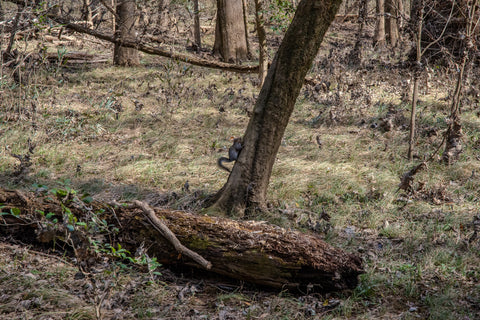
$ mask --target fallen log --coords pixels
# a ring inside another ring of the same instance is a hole
[[[358,282],[358,275],[363,272],[361,258],[333,247],[316,236],[310,235],[273,226],[263,222],[247,221],[238,221],[178,211],[154,208],[156,217],[174,233],[182,245],[202,256],[211,263],[211,272],[224,276],[274,288],[285,289],[306,289],[323,292],[340,290],[355,287]],[[163,238],[148,221],[141,210],[136,207],[120,206],[115,208],[102,203],[91,203],[89,211],[74,202],[67,204],[50,195],[34,195],[30,193],[0,189],[0,236],[10,236],[24,241],[31,240],[52,239],[51,235],[47,237],[43,233],[48,231],[41,228],[41,223],[33,223],[34,217],[40,212],[51,212],[61,219],[65,211],[65,205],[81,221],[93,211],[103,213],[102,219],[106,219],[109,224],[115,224],[119,230],[115,239],[122,247],[134,252],[143,242],[150,256],[156,256],[159,262],[169,266],[182,265],[199,268],[198,264],[191,259],[178,253],[170,242]],[[20,214],[10,216],[12,210]]]

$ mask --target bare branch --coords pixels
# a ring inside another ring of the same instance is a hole
[[[246,65],[239,65],[221,62],[213,61],[196,57],[195,56],[181,53],[177,53],[161,48],[155,48],[138,41],[130,39],[124,40],[120,40],[110,35],[86,28],[80,25],[73,23],[69,20],[50,13],[48,17],[54,21],[65,26],[65,27],[78,32],[88,34],[103,40],[123,46],[133,48],[146,53],[170,58],[194,65],[205,67],[212,68],[241,73],[249,73],[258,72],[258,66]]]
[[[197,253],[189,249],[182,245],[175,235],[155,214],[154,210],[147,204],[137,200],[132,201],[138,208],[142,209],[147,218],[154,228],[167,240],[171,243],[178,252],[190,258],[196,262],[205,269],[210,270],[212,266],[212,264]]]
[[[99,0],[102,4],[108,11],[112,13],[117,21],[119,20],[119,18],[115,11],[111,6],[107,4],[105,0]]]

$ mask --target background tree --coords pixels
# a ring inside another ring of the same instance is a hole
[[[234,0],[217,0],[217,15],[214,48],[214,53],[219,54],[225,62],[236,62],[247,59],[248,55],[247,43],[243,13],[243,6],[242,1]]]
[[[410,54],[411,59],[415,56],[413,83],[413,96],[410,126],[410,132],[408,154],[408,159],[413,160],[413,147],[415,143],[415,113],[418,97],[418,84],[424,65],[434,62],[453,66],[458,72],[450,110],[449,125],[445,137],[446,144],[442,159],[445,163],[450,164],[457,160],[459,155],[463,150],[461,138],[463,134],[459,115],[461,104],[461,95],[464,78],[464,72],[468,62],[476,50],[475,43],[477,43],[479,17],[476,6],[467,1],[452,1],[416,0],[412,2],[410,27],[413,32],[414,46]]]
[[[374,38],[374,46],[381,48],[385,46],[385,11],[384,0],[376,0],[376,24]]]
[[[247,57],[251,57],[250,47],[248,37],[248,9],[247,0],[242,0],[243,12],[243,16],[244,26],[245,36],[247,51]]]
[[[449,126],[445,135],[445,149],[442,158],[445,164],[451,164],[458,160],[459,155],[463,152],[462,138],[463,136],[462,125],[460,117],[462,91],[465,79],[465,70],[468,66],[467,63],[473,60],[472,58],[477,51],[476,38],[478,38],[478,28],[480,20],[480,16],[478,13],[478,5],[473,2],[460,2],[460,6],[457,10],[461,12],[458,17],[463,18],[463,23],[459,23],[461,27],[458,27],[457,31],[460,36],[460,42],[453,48],[453,52],[458,54],[454,56],[456,62],[457,72],[457,76],[455,88],[452,98],[450,114],[450,121]]]
[[[167,23],[168,8],[170,4],[170,0],[159,0],[158,3],[157,9],[158,11],[157,21],[156,22],[158,27],[165,27]]]
[[[365,34],[365,30],[366,22],[368,14],[368,0],[360,0],[359,5],[358,24],[358,28],[356,37],[356,41],[354,47],[349,55],[349,63],[353,65],[360,65],[362,58],[362,50],[364,46]]]
[[[201,40],[200,25],[199,6],[198,0],[193,0],[194,8],[194,36],[196,49],[198,52],[201,48]]]
[[[262,86],[267,75],[268,69],[268,54],[266,40],[266,32],[264,26],[264,16],[262,10],[262,0],[255,0],[255,4],[256,26],[259,44],[259,76],[260,82],[259,86]]]
[[[115,35],[117,39],[124,40],[131,40],[135,38],[135,32],[134,28],[136,17],[135,13],[136,11],[136,7],[135,0],[118,0],[116,11],[118,18],[116,25]],[[114,58],[113,60],[115,65],[130,66],[134,66],[140,64],[138,51],[136,49],[124,47],[118,44],[115,44],[114,49]]]
[[[2,2],[4,1],[0,1],[0,21],[3,21],[4,19],[4,12]]]
[[[416,119],[416,111],[418,99],[419,81],[422,71],[421,59],[422,57],[421,41],[423,22],[423,14],[424,10],[423,5],[423,1],[417,1],[415,8],[419,11],[414,13],[415,19],[411,19],[411,23],[416,23],[412,26],[412,30],[417,30],[413,35],[416,45],[416,58],[415,63],[413,67],[413,87],[412,102],[410,119],[409,138],[409,145],[407,155],[408,158],[411,162],[413,159],[413,150],[415,143]]]
[[[299,4],[292,22],[286,33],[274,59],[269,69],[267,77],[258,98],[244,137],[244,147],[224,187],[215,195],[212,209],[243,215],[247,209],[264,209],[266,205],[266,193],[274,162],[284,133],[306,75],[317,53],[324,36],[341,4],[341,0],[328,0],[324,1],[302,0]]]
[[[395,47],[397,44],[399,36],[399,31],[398,20],[401,14],[399,10],[401,0],[385,0],[384,8],[385,10],[385,20],[384,18],[385,28],[386,39],[391,47]]]
[[[81,19],[89,23],[89,24],[92,23],[92,15],[91,4],[91,0],[83,0],[82,7],[81,12],[82,10],[82,14]]]

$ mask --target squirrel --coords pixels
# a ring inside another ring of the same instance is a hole
[[[242,138],[234,138],[233,141],[233,145],[229,147],[228,154],[228,158],[224,157],[220,157],[217,162],[218,166],[223,169],[229,172],[232,172],[228,168],[223,165],[223,162],[232,162],[237,160],[243,147],[242,142]]]

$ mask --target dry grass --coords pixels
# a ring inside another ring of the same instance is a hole
[[[296,227],[312,233],[304,212],[311,212],[318,221],[322,210],[331,216],[331,228],[322,235],[330,242],[347,250],[359,252],[364,258],[366,271],[357,290],[330,296],[298,297],[275,293],[258,293],[242,288],[226,293],[211,287],[178,303],[175,295],[184,288],[159,284],[150,287],[142,284],[142,275],[126,272],[120,274],[112,293],[120,295],[126,282],[133,279],[138,286],[127,290],[120,308],[125,308],[130,316],[141,319],[230,315],[250,319],[346,319],[474,319],[480,317],[480,244],[467,242],[473,231],[471,222],[479,207],[480,173],[480,120],[475,111],[479,103],[466,104],[463,112],[465,149],[459,162],[449,167],[434,161],[415,178],[425,186],[414,197],[407,197],[397,190],[400,176],[413,166],[406,159],[408,132],[399,125],[391,133],[371,128],[371,124],[380,122],[391,105],[407,120],[409,104],[401,101],[401,82],[409,77],[403,71],[385,69],[381,63],[369,70],[348,68],[334,63],[336,69],[330,73],[316,65],[312,68],[322,80],[331,83],[328,92],[317,92],[309,86],[303,89],[281,145],[274,168],[268,195],[274,209],[264,218],[287,227]],[[156,57],[142,56],[142,67],[122,68],[103,65],[72,70],[60,68],[57,78],[39,71],[24,88],[9,81],[1,86],[0,127],[0,183],[4,186],[34,189],[33,185],[68,186],[102,199],[148,198],[158,193],[174,191],[184,197],[181,187],[188,180],[192,189],[212,193],[219,189],[228,176],[215,165],[218,157],[225,154],[231,136],[242,136],[259,89],[255,87],[256,75],[240,75],[199,68]],[[14,273],[17,262],[1,259],[1,277],[13,288],[8,297],[0,295],[0,318],[20,314],[8,301],[34,301],[34,297],[42,297],[42,304],[59,310],[37,308],[25,317],[92,319],[95,315],[91,298],[78,299],[69,285],[76,269],[69,267],[41,269],[38,278]],[[433,73],[428,89],[422,84],[417,151],[419,159],[431,153],[439,142],[448,112],[448,102],[441,100],[452,87],[451,79],[439,73]],[[27,154],[29,138],[36,145],[29,174],[21,179],[11,176],[18,161],[10,154]],[[322,303],[339,299],[340,305],[322,315]],[[434,126],[439,134],[429,137],[422,130]],[[338,39],[341,29],[336,27],[327,40]],[[45,272],[51,272],[50,285],[43,283]],[[323,62],[329,47],[323,49],[318,59]],[[18,296],[22,289],[28,289],[30,296]],[[316,136],[321,136],[322,149],[316,143]],[[381,59],[381,55],[372,52],[370,58]],[[112,317],[116,307],[106,308]],[[361,97],[351,96],[356,89]],[[26,267],[32,268],[32,262],[27,260]]]

